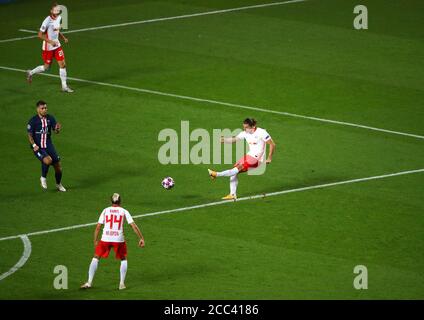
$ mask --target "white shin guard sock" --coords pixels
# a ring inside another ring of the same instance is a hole
[[[89,268],[89,275],[88,282],[91,286],[96,270],[97,270],[99,260],[95,258],[93,258]]]
[[[127,260],[123,260],[121,261],[120,272],[120,283],[123,284],[125,283],[125,279],[128,265],[127,262]]]
[[[230,194],[234,196],[236,196],[237,187],[238,183],[238,178],[237,174],[230,177]]]
[[[44,72],[45,70],[44,65],[39,65],[41,66],[38,66],[32,70],[31,69],[30,74],[31,76],[35,74]]]
[[[59,73],[62,85],[62,88],[66,88],[67,86],[67,73],[66,68],[59,68]]]
[[[217,176],[220,177],[226,176],[230,177],[235,175],[239,173],[239,171],[237,167],[232,168],[234,169],[226,170],[221,172],[217,172]]]

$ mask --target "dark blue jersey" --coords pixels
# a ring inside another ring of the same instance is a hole
[[[30,119],[27,126],[27,132],[32,135],[35,143],[41,148],[47,148],[47,145],[52,143],[51,138],[51,133],[54,129],[57,123],[54,117],[50,115],[46,115],[45,117],[41,117],[38,115],[36,115]]]

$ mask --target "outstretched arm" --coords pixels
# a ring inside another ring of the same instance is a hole
[[[221,137],[221,143],[233,143],[237,141],[237,138],[233,136],[234,137]]]
[[[275,150],[276,145],[273,141],[272,139],[269,139],[266,143],[270,145],[269,153],[267,158],[266,163],[268,164],[272,162],[272,157]]]
[[[135,222],[134,222],[130,224],[133,230],[137,235],[139,238],[139,246],[144,248],[145,244],[144,238],[140,230],[136,224]]]

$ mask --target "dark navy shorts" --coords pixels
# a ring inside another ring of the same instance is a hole
[[[53,145],[51,145],[46,148],[39,148],[38,151],[33,151],[35,156],[41,161],[46,157],[49,156],[52,158],[52,163],[56,163],[60,161],[60,158],[55,149]]]

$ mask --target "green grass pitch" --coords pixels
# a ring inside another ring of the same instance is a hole
[[[353,29],[355,0],[313,0],[289,4],[68,34],[69,42],[64,48],[70,77],[341,121],[416,135],[409,136],[234,107],[70,80],[74,94],[61,94],[58,77],[35,76],[31,86],[26,83],[24,73],[0,68],[1,146],[2,144],[0,238],[95,222],[114,191],[123,194],[123,206],[135,215],[215,202],[228,192],[228,179],[210,181],[206,170],[211,164],[161,165],[157,158],[159,148],[158,133],[165,128],[179,130],[181,120],[190,121],[190,129],[239,128],[244,117],[253,116],[269,131],[278,146],[273,161],[263,176],[240,176],[238,197],[274,192],[424,168],[424,71],[421,59],[424,55],[423,1],[364,0],[369,16],[369,30]],[[92,290],[82,291],[77,288],[85,281],[93,250],[93,226],[29,237],[32,245],[31,257],[18,271],[0,281],[0,299],[424,299],[424,172],[316,189],[136,219],[146,238],[146,247],[140,250],[129,226],[125,226],[129,253],[128,259],[127,290],[118,292],[119,262],[112,256],[100,262]],[[267,3],[261,0],[77,1],[67,2],[70,30]],[[40,166],[28,146],[25,129],[39,99],[47,100],[50,112],[63,124],[63,131],[52,138],[63,162],[65,194],[54,191],[54,173],[50,168],[47,193],[39,187]],[[49,9],[50,1],[14,1],[0,5],[0,39],[31,36],[18,29],[37,30]],[[26,70],[41,64],[41,43],[38,38],[0,43],[0,66]],[[0,240],[0,275],[11,269],[23,255],[21,239]],[[356,290],[353,285],[355,265],[365,265],[368,270],[368,290]],[[68,290],[56,290],[53,286],[56,265],[68,267]],[[169,174],[177,183],[172,191],[164,191],[159,182]],[[58,66],[54,65],[48,74],[58,75]],[[214,165],[221,171],[229,165]]]

